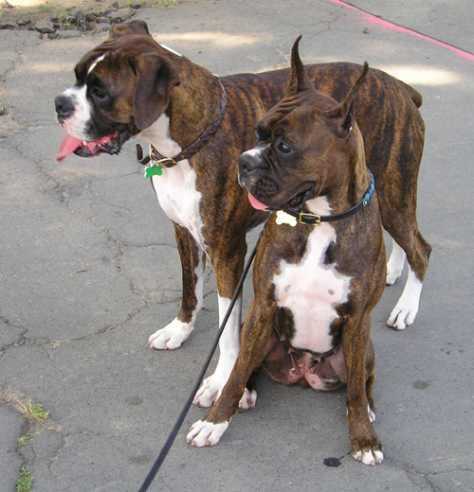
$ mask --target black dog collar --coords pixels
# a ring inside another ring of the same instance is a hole
[[[227,93],[221,81],[217,79],[219,85],[221,90],[221,96],[219,110],[219,114],[215,120],[199,135],[197,139],[179,153],[173,157],[169,157],[163,156],[152,144],[150,155],[143,157],[143,149],[138,143],[136,146],[137,160],[143,165],[147,165],[151,160],[155,166],[173,167],[180,161],[185,160],[190,158],[204,147],[208,143],[211,138],[217,131],[223,120],[227,104]]]
[[[286,223],[285,218],[279,217],[278,214],[286,214],[294,218],[294,222],[288,225],[296,225],[296,223],[302,223],[310,225],[318,225],[323,222],[334,222],[349,217],[368,205],[374,194],[375,190],[375,179],[372,173],[369,170],[370,181],[369,186],[359,202],[349,209],[339,214],[321,216],[310,212],[294,212],[290,210],[282,210],[276,211],[277,213],[277,223]]]

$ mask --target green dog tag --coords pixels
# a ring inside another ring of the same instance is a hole
[[[154,165],[148,166],[145,171],[145,178],[150,178],[153,176],[162,176],[163,174],[163,170],[162,166],[158,164],[159,165]]]

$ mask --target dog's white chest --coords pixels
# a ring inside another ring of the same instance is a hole
[[[174,222],[188,230],[201,247],[205,249],[202,231],[203,224],[200,213],[200,203],[202,195],[196,188],[197,175],[195,171],[190,165],[188,160],[183,160],[173,167],[169,168],[163,167],[163,175],[152,177],[153,183],[160,205],[168,217]],[[140,137],[152,144],[164,155],[172,157],[180,152],[181,148],[169,135],[169,118],[163,114],[153,125],[141,132]]]
[[[331,225],[324,223],[314,228],[308,239],[304,256],[298,264],[291,264],[282,259],[280,266],[280,270],[273,280],[277,305],[289,309],[293,316],[295,333],[290,342],[296,348],[307,349],[316,352],[324,352],[332,349],[332,337],[330,333],[330,325],[338,316],[335,306],[348,300],[351,278],[337,272],[335,264],[325,264],[325,253],[331,242],[336,241],[336,234],[334,229]]]
[[[200,213],[200,206],[201,194],[196,188],[196,174],[189,164],[187,160],[179,162],[176,166],[169,168],[163,168],[163,176],[153,176],[153,182],[160,205],[168,217],[174,222],[186,228],[192,235],[197,242],[204,248],[204,243],[202,235],[202,227],[203,225]]]

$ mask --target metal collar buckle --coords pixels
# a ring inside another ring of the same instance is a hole
[[[152,157],[151,160],[155,165],[163,165],[166,167],[172,167],[176,165],[177,163],[173,158],[169,157],[167,157],[156,160]]]
[[[298,214],[298,222],[308,224],[316,225],[320,225],[321,221],[321,217],[318,215],[312,213],[300,212]]]

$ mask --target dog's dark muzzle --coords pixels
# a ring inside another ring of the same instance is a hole
[[[239,161],[239,184],[247,189],[253,195],[262,200],[269,199],[279,191],[279,187],[277,183],[272,177],[268,176],[270,168],[263,155],[261,150],[257,147],[241,154]]]

